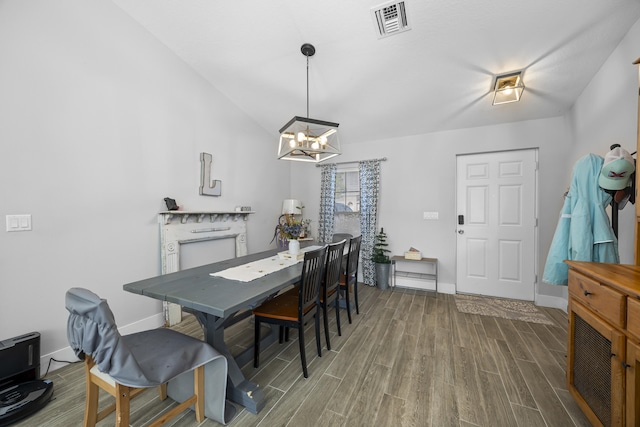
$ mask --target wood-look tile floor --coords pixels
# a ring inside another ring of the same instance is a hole
[[[303,379],[296,338],[284,344],[276,343],[261,352],[261,366],[256,370],[250,363],[242,368],[245,375],[263,387],[267,401],[265,407],[257,416],[241,408],[230,425],[234,427],[255,426],[460,426],[538,426],[561,427],[590,425],[566,389],[565,381],[567,317],[561,310],[541,308],[555,324],[551,326],[457,312],[453,296],[405,289],[383,291],[360,284],[360,315],[353,314],[353,324],[348,324],[346,312],[342,310],[342,336],[337,335],[334,316],[330,316],[331,351],[327,351],[325,342],[322,357],[317,357],[312,323],[305,331],[310,378]],[[53,372],[48,377],[54,381],[54,399],[41,411],[14,425],[19,426],[78,426],[82,424],[84,397],[84,375],[82,364],[74,364]],[[132,426],[143,426],[173,404],[170,398],[160,402],[155,389],[146,391],[132,403]],[[253,344],[253,328],[248,319],[226,330],[226,338],[235,353]],[[176,427],[220,425],[210,419],[198,424],[192,411],[186,412],[171,424]],[[176,327],[183,332],[202,337],[202,331],[192,316]],[[114,425],[114,416],[110,415],[99,426]],[[100,398],[103,403],[111,398],[105,395]]]

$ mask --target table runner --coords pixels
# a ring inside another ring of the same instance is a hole
[[[242,282],[249,282],[260,278],[272,273],[294,265],[302,261],[302,259],[282,257],[277,254],[276,255],[238,266],[229,268],[215,273],[210,273],[211,276],[219,277]],[[301,249],[302,252],[318,249],[322,246],[311,246]]]

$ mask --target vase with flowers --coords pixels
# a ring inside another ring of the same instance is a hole
[[[297,256],[300,251],[300,246],[299,239],[304,229],[302,220],[298,220],[292,215],[284,215],[280,222],[276,227],[274,239],[275,238],[281,241],[287,241],[288,245],[289,253],[294,256]]]

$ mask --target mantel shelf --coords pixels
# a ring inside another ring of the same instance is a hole
[[[196,222],[201,223],[208,217],[209,222],[233,220],[233,221],[237,221],[241,218],[246,221],[249,214],[256,213],[253,211],[182,211],[177,210],[173,211],[163,211],[158,214],[163,215],[163,223],[166,225],[171,223],[174,218],[179,218],[181,223],[187,223],[190,217],[194,218]]]

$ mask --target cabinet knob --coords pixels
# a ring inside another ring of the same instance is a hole
[[[585,290],[584,292],[584,296],[585,296],[589,297],[587,296],[592,295],[592,293]]]
[[[624,362],[621,362],[623,368],[626,369],[633,367],[631,366],[633,365],[628,364],[627,363],[623,361]]]

